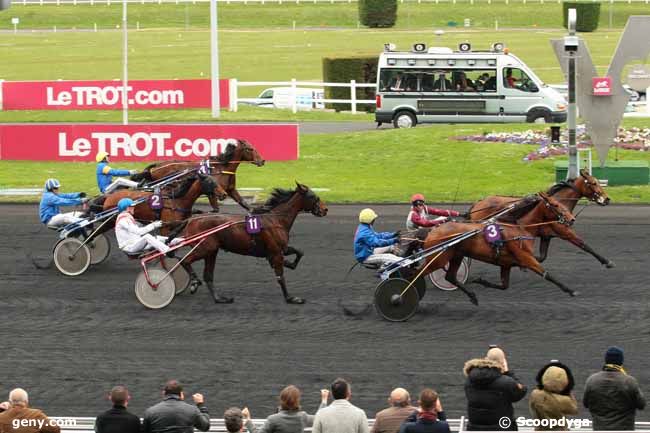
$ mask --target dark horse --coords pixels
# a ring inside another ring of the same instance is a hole
[[[575,232],[571,227],[575,219],[568,209],[546,194],[541,192],[536,196],[524,199],[510,214],[512,223],[498,222],[502,242],[492,244],[486,240],[485,231],[491,227],[481,223],[469,223],[447,222],[430,231],[424,242],[423,247],[428,248],[439,244],[457,235],[475,230],[481,230],[477,234],[427,258],[425,263],[418,269],[425,275],[450,263],[445,276],[446,280],[460,288],[474,304],[479,305],[476,296],[472,290],[466,287],[456,279],[456,274],[465,256],[501,267],[501,285],[480,279],[474,280],[482,285],[504,290],[509,287],[510,269],[514,267],[529,269],[556,285],[563,291],[574,297],[577,293],[558,281],[545,270],[533,254],[534,238],[541,236],[553,236],[562,238],[595,256],[600,262],[609,266],[610,262],[593,251]]]
[[[241,196],[236,188],[236,172],[241,162],[250,162],[258,166],[264,165],[265,161],[256,149],[249,143],[245,140],[238,140],[236,145],[231,143],[227,145],[223,153],[217,156],[212,156],[208,159],[210,175],[215,178],[230,197],[248,211],[250,211],[250,207]],[[197,168],[201,165],[195,161],[166,161],[149,165],[142,172],[130,177],[135,181],[140,181],[144,180],[148,182],[155,181],[181,170]],[[219,210],[218,206],[213,205],[214,210]]]
[[[242,255],[265,257],[275,272],[277,280],[281,287],[286,302],[290,304],[302,304],[305,300],[288,294],[283,271],[285,266],[291,269],[295,268],[303,255],[301,251],[289,245],[289,233],[298,214],[302,212],[309,212],[321,218],[327,214],[328,209],[318,196],[306,186],[298,184],[294,191],[279,189],[275,189],[265,205],[254,210],[253,214],[261,223],[261,231],[257,234],[249,234],[242,216],[232,215],[209,214],[192,217],[183,223],[184,227],[179,236],[187,238],[223,224],[230,223],[235,224],[209,236],[183,259],[182,264],[192,277],[191,291],[193,294],[200,283],[191,266],[193,262],[203,259],[205,264],[203,277],[216,303],[233,303],[233,298],[219,295],[213,284],[214,268],[219,249]],[[283,258],[289,255],[296,255],[295,259],[292,263]]]
[[[609,205],[610,199],[607,194],[600,185],[597,179],[583,169],[577,179],[573,179],[561,182],[551,187],[546,193],[557,200],[572,213],[576,206],[578,201],[583,197],[602,206]],[[510,204],[519,200],[519,197],[496,196],[489,196],[473,204],[468,212],[472,220],[477,221],[488,219]],[[553,236],[542,236],[539,245],[540,256],[536,259],[542,263],[547,257],[550,241]]]

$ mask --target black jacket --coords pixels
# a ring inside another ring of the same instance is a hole
[[[450,429],[448,424],[446,421],[446,416],[444,410],[438,413],[438,419],[434,422],[417,418],[418,412],[416,411],[407,417],[407,419],[402,424],[398,433],[450,433]]]
[[[591,375],[587,380],[583,400],[584,406],[589,409],[593,419],[593,430],[634,430],[635,414],[637,409],[644,409],[646,402],[635,378],[618,371],[606,370]]]
[[[466,362],[464,370],[467,377],[465,387],[465,391],[468,404],[467,414],[469,419],[468,430],[517,430],[512,403],[520,400],[526,395],[527,389],[524,385],[519,386],[519,381],[512,371],[502,374],[497,363],[486,359],[474,359]],[[508,423],[498,422],[502,417],[506,417],[511,421]]]
[[[95,421],[95,432],[100,433],[140,433],[142,428],[140,418],[129,412],[124,406],[114,405],[113,408],[99,415]]]
[[[167,395],[161,402],[147,409],[144,414],[143,429],[145,433],[193,433],[195,428],[201,431],[208,431],[210,427],[210,418],[206,407],[202,404],[194,406],[184,402],[176,395]]]

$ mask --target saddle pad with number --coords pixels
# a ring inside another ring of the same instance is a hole
[[[163,199],[162,194],[158,191],[157,191],[149,197],[147,201],[149,206],[152,210],[161,210],[163,207]]]
[[[503,242],[502,233],[501,234],[502,228],[497,224],[489,224],[483,229],[484,237],[487,242],[492,245],[498,244]]]
[[[248,215],[245,219],[246,230],[248,234],[255,234],[259,233],[262,229],[262,222],[261,218],[257,215]]]
[[[205,175],[209,175],[211,172],[209,159],[207,159],[200,162],[198,172]]]

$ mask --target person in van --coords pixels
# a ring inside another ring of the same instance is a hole
[[[430,74],[426,73],[422,75],[421,82],[421,91],[425,92],[429,92],[433,91],[434,83],[434,78],[433,74]]]
[[[470,91],[474,91],[476,90],[472,82],[466,75],[464,71],[459,71],[456,75],[455,80],[454,87],[456,91],[465,92]]]
[[[513,72],[511,68],[507,68],[506,71],[506,75],[504,79],[504,85],[508,88],[516,88],[516,82],[520,80],[512,76],[512,72]]]
[[[434,83],[433,90],[436,91],[448,91],[453,89],[452,82],[448,79],[446,79],[445,74],[441,73],[438,78]]]
[[[496,77],[497,76],[489,76],[489,77],[486,81],[484,87],[484,91],[496,91],[497,84]]]

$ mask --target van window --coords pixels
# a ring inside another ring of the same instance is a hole
[[[262,93],[259,98],[262,99],[272,99],[273,97],[273,90],[269,89],[268,89]]]
[[[406,92],[496,92],[496,69],[435,69],[381,69],[379,87],[380,91],[387,92],[393,91]]]
[[[534,93],[539,91],[537,86],[524,71],[518,68],[503,68],[503,83],[505,88],[516,89],[525,92],[529,92]]]

